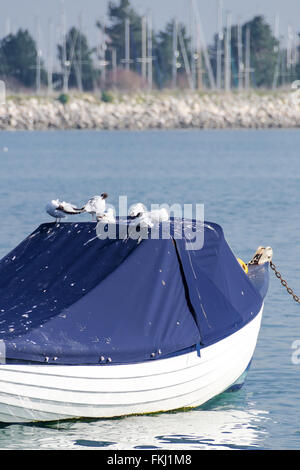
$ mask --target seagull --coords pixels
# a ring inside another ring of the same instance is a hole
[[[157,222],[159,223],[161,222],[165,222],[169,220],[169,216],[168,211],[164,208],[159,209],[150,211],[149,215],[153,223]]]
[[[169,220],[169,214],[165,208],[158,209],[150,211],[151,212],[147,211],[144,205],[140,203],[138,203],[130,210],[129,215],[130,218],[135,220],[142,227],[148,227],[152,228],[156,223],[164,222]]]
[[[129,218],[135,218],[142,214],[146,212],[146,207],[141,203],[137,203],[130,208],[129,213]]]
[[[63,201],[62,202],[57,199],[52,201],[46,205],[46,212],[51,216],[56,219],[56,222],[60,222],[61,218],[65,218],[67,214],[68,215],[72,215],[79,214],[83,212],[83,209],[78,208],[67,202]]]
[[[97,222],[106,223],[115,223],[116,221],[114,214],[114,212],[112,208],[110,208],[102,214],[100,215],[96,214],[96,216]]]
[[[92,214],[92,219],[93,219],[95,215],[99,217],[104,214],[106,205],[105,200],[108,196],[107,192],[100,195],[102,196],[95,196],[90,199],[85,205],[82,209],[83,212],[87,212]]]
[[[143,213],[139,213],[137,217],[135,218],[136,222],[136,225],[140,225],[140,227],[148,227],[152,228],[154,225],[154,224],[151,219],[150,214],[149,212],[145,212]]]

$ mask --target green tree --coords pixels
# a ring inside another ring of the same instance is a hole
[[[66,41],[65,54],[64,52],[64,48],[62,44],[58,44],[58,57],[60,61],[63,73],[65,70],[68,74],[68,85],[71,87],[76,87],[83,90],[92,90],[93,88],[95,75],[96,73],[93,64],[92,55],[94,51],[93,49],[89,48],[88,42],[86,36],[80,32],[77,28],[72,27],[66,35]]]
[[[0,63],[1,61],[0,73],[8,82],[10,78],[14,78],[21,84],[27,87],[35,86],[36,78],[37,52],[36,43],[27,30],[19,29],[16,34],[10,34],[3,38],[0,43]],[[41,63],[41,82],[46,84],[46,73]]]
[[[246,36],[248,27],[250,32],[250,57],[251,79],[251,85],[255,87],[271,87],[273,83],[274,75],[278,57],[278,42],[273,34],[270,26],[265,20],[263,16],[256,16],[250,21],[241,26],[242,48],[242,62],[245,67]],[[231,74],[232,80],[231,84],[234,88],[238,83],[238,70],[239,66],[238,47],[238,25],[233,25],[231,29]],[[217,58],[217,44],[218,38],[215,34],[213,45],[209,47],[213,71],[216,78]],[[224,28],[223,37],[221,44],[222,54],[222,68],[224,71],[224,54],[226,35],[226,28]]]
[[[272,32],[270,25],[265,20],[264,16],[256,16],[250,21],[244,24],[242,28],[242,35],[244,47],[246,42],[246,30],[249,26],[251,39],[250,44],[251,66],[254,70],[253,73],[254,85],[258,87],[270,87],[272,86],[278,55],[276,51],[278,47],[278,42]]]
[[[119,0],[118,2],[114,1],[110,1],[108,7],[108,15],[110,22],[110,26],[105,27],[98,21],[97,26],[108,36],[109,46],[116,50],[118,64],[124,67],[125,51],[125,26],[126,20],[129,20],[130,30],[130,69],[134,71],[141,72],[142,43],[142,17],[132,7],[129,0]],[[172,76],[173,50],[172,46],[173,42],[173,22],[171,21],[164,30],[157,34],[152,31],[152,53],[153,75],[153,83],[160,87],[169,84]],[[179,53],[178,60],[178,79],[184,76],[184,63],[181,49],[178,43],[178,49]],[[186,36],[186,31],[184,26],[180,24],[178,30],[182,36],[189,60],[190,59],[189,40]],[[106,60],[110,61],[110,54],[107,50]]]
[[[142,39],[141,28],[142,17],[136,13],[134,9],[131,6],[129,0],[120,0],[119,5],[112,1],[109,2],[108,9],[108,16],[112,25],[106,27],[105,31],[110,40],[110,46],[116,48],[117,59],[118,63],[122,64],[125,57],[125,20],[128,19],[130,26],[130,59],[133,61],[129,68],[134,68],[138,62],[137,62],[142,53],[141,48]],[[98,21],[97,26],[103,29],[103,25]]]

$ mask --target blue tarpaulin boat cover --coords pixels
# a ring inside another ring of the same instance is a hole
[[[10,253],[0,261],[0,339],[5,345],[7,360],[41,362],[63,364],[105,364],[128,363],[159,359],[212,344],[233,333],[249,322],[259,311],[264,300],[240,266],[225,239],[221,227],[212,223],[205,223],[200,229],[205,232],[203,249],[187,250],[185,236],[178,238],[137,240],[130,238],[122,238],[100,240],[96,235],[96,223],[79,223],[43,224]]]

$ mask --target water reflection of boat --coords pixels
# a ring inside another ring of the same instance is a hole
[[[247,368],[253,355],[259,331],[268,277],[267,263],[250,265],[248,274],[242,269],[225,240],[221,227],[215,224],[204,223],[204,245],[202,249],[186,250],[187,237],[143,240],[121,238],[100,240],[94,236],[95,223],[64,224],[44,224],[0,262],[0,337],[3,363],[0,367],[0,419],[5,422],[66,419],[76,417],[107,417],[164,411],[186,407],[197,407],[232,386],[241,386],[240,379]],[[199,229],[191,222],[190,229]]]
[[[268,415],[263,411],[254,409],[245,411],[241,410],[227,409],[205,410],[197,409],[188,413],[162,414],[157,418],[151,417],[129,417],[126,421],[127,436],[122,437],[113,425],[106,428],[106,436],[108,441],[113,443],[109,448],[125,449],[130,448],[141,448],[151,446],[164,449],[243,449],[259,447],[265,436],[264,425]],[[88,434],[90,441],[97,440],[95,430]],[[86,444],[83,439],[75,442],[82,447]],[[133,430],[138,427],[140,436]],[[100,422],[94,425],[99,430]]]
[[[125,419],[100,420],[86,420],[67,421],[55,423],[41,423],[28,428],[18,424],[7,426],[1,438],[1,448],[19,449],[26,448],[47,450],[48,449],[72,449],[83,450],[90,449],[105,450],[164,449],[174,450],[205,449],[249,449],[262,448],[267,436],[265,428],[269,415],[264,411],[253,408],[247,408],[248,404],[242,392],[237,394],[224,394],[216,399],[212,405],[203,409],[195,409],[188,412],[176,412],[142,416],[130,416]],[[226,406],[222,406],[225,395],[228,395]]]

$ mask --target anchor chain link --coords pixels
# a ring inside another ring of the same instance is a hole
[[[286,280],[283,279],[281,274],[277,269],[275,265],[271,260],[270,262],[270,266],[271,268],[274,272],[276,276],[280,281],[283,287],[285,287],[288,293],[293,297],[294,301],[300,304],[300,299],[293,291],[288,285]]]

